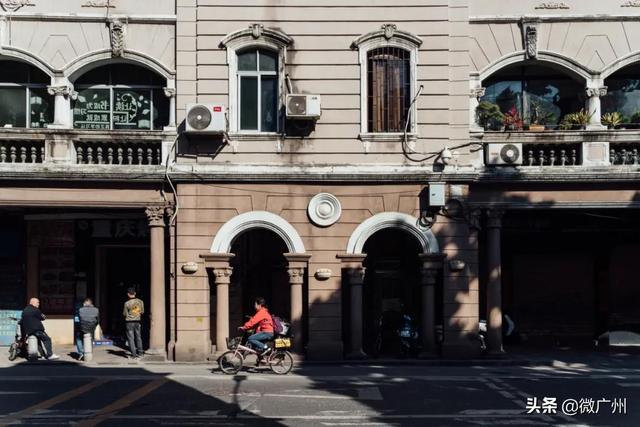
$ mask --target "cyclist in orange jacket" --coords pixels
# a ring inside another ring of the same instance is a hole
[[[255,333],[246,340],[259,354],[259,356],[263,356],[268,352],[268,348],[264,342],[274,338],[274,327],[272,318],[267,308],[265,299],[261,297],[256,297],[254,304],[256,314],[243,325],[240,329],[244,331],[255,328]]]

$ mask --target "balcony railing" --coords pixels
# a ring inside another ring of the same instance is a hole
[[[32,129],[0,128],[0,163],[25,163],[29,164],[52,163],[91,165],[136,166],[151,166],[163,164],[163,142],[173,140],[175,134],[159,131],[98,131],[59,129]]]

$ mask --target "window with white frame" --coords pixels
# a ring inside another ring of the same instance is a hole
[[[417,57],[418,49],[422,42],[418,37],[400,30],[393,24],[384,24],[381,29],[364,35],[355,40],[352,45],[359,53],[361,88],[361,137],[389,134],[402,135],[406,128],[408,133],[415,134],[417,129],[416,122],[417,105],[411,103],[417,92]]]
[[[79,77],[74,83],[74,88],[78,94],[73,106],[73,114],[74,128],[81,129],[142,130],[161,130],[169,123],[169,100],[164,93],[165,80],[151,71],[141,67],[129,64],[111,64],[93,69]]]
[[[50,77],[40,70],[27,64],[15,61],[0,61],[0,127],[43,128],[53,122],[54,108],[54,97],[47,93],[47,87],[51,82]]]
[[[264,49],[251,48],[238,52],[237,59],[238,109],[238,129],[241,131],[274,132],[278,131],[278,58],[276,53]]]
[[[225,37],[219,44],[227,50],[227,61],[229,68],[229,101],[228,112],[229,130],[231,134],[243,134],[251,138],[258,136],[271,138],[283,129],[281,112],[284,106],[285,86],[285,68],[287,48],[293,41],[290,37],[278,30],[267,28],[260,24],[253,24],[248,28],[234,32]]]

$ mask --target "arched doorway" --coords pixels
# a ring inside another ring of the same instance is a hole
[[[287,271],[288,262],[283,254],[289,252],[285,243],[275,232],[266,229],[254,228],[244,232],[235,239],[231,247],[231,253],[236,254],[231,263],[233,270],[229,295],[229,309],[230,325],[232,330],[243,324],[246,320],[246,316],[252,316],[255,312],[253,305],[255,298],[259,296],[264,297],[272,314],[288,319],[291,307],[289,277]]]
[[[363,287],[363,344],[365,353],[373,356],[392,357],[401,354],[400,341],[397,331],[401,326],[402,315],[410,315],[414,327],[418,329],[422,315],[419,259],[418,255],[422,252],[420,244],[416,239],[404,230],[393,228],[377,231],[366,241],[363,252],[367,254],[363,264],[366,269]]]

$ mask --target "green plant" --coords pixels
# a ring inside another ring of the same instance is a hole
[[[547,110],[542,107],[540,103],[536,102],[533,102],[531,108],[530,120],[530,124],[539,125],[546,125],[550,123],[555,121],[555,116],[552,112]]]
[[[624,122],[624,118],[622,114],[618,112],[609,112],[611,113],[606,113],[602,115],[601,120],[602,124],[607,126],[611,128],[615,128],[619,126]]]
[[[505,118],[504,114],[500,110],[499,106],[497,104],[486,101],[482,101],[476,108],[477,123],[485,129],[494,130],[500,130],[504,124]]]
[[[589,123],[591,118],[594,115],[588,113],[583,109],[579,110],[581,111],[566,114],[563,118],[560,124],[560,129],[567,130],[579,128],[583,128]]]

